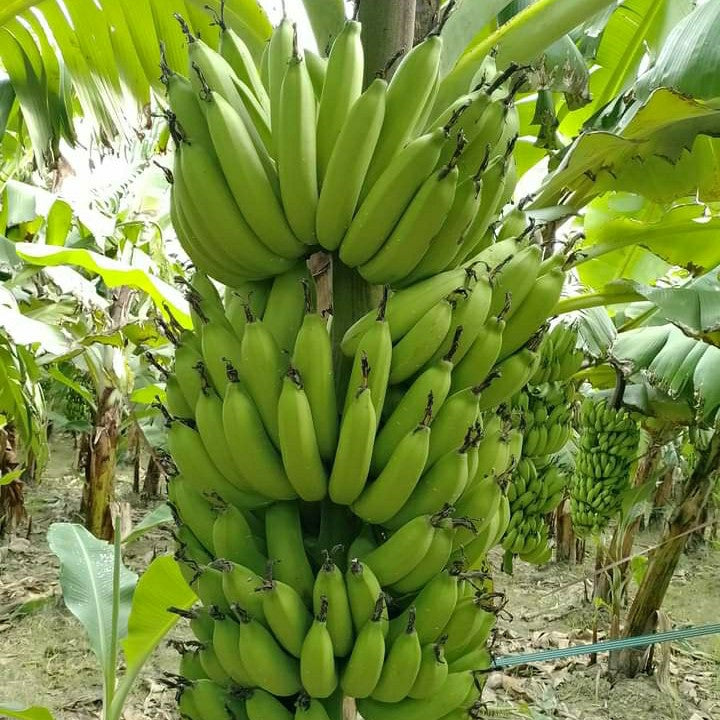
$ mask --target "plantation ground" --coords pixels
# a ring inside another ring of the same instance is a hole
[[[71,441],[61,437],[53,446],[53,454],[42,484],[28,491],[27,504],[33,521],[29,539],[19,536],[0,549],[0,701],[6,699],[50,706],[62,720],[97,718],[101,689],[95,663],[78,622],[63,609],[57,589],[57,564],[44,539],[50,522],[74,520],[81,489],[80,475],[67,471],[72,464]],[[489,675],[486,697],[494,707],[506,709],[502,716],[591,720],[716,720],[720,715],[720,637],[708,637],[680,645],[659,655],[660,668],[655,676],[611,682],[605,671],[605,657],[592,667],[587,657]],[[582,578],[593,570],[590,558],[581,567],[550,565],[540,569],[518,563],[512,578],[496,573],[497,587],[507,593],[514,619],[500,621],[500,652],[516,652],[590,641],[594,608],[584,601]],[[699,624],[720,620],[720,549],[704,549],[684,559],[670,589],[665,608],[673,622]],[[159,682],[163,672],[176,670],[177,653],[163,645],[144,673],[126,713],[126,720],[175,718],[172,694]],[[157,553],[165,553],[172,543],[169,532],[157,531],[129,547],[125,560],[135,570],[141,571]],[[131,494],[129,473],[123,469],[119,485],[119,498],[140,504]],[[638,546],[647,546],[654,539],[650,533],[640,538]],[[134,520],[138,521],[149,508],[134,510]],[[187,636],[184,627],[175,632],[176,637]]]

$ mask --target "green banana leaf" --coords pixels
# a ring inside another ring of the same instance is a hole
[[[123,544],[128,545],[144,536],[148,532],[156,528],[164,526],[173,522],[173,516],[169,506],[165,503],[162,503],[144,517],[122,540]],[[138,583],[138,587],[143,586],[143,579],[147,573],[147,570]],[[155,560],[148,568],[148,570],[154,566]],[[160,573],[159,569],[153,572]],[[150,581],[149,580],[145,582],[146,586]],[[133,603],[137,602],[135,597]]]
[[[38,706],[27,707],[19,704],[0,702],[0,716],[22,720],[54,720],[52,713],[46,708]]]
[[[590,78],[591,103],[581,109],[572,111],[566,104],[559,108],[558,115],[561,120],[560,131],[570,137],[575,136],[586,121],[634,83],[643,60],[648,52],[657,53],[671,29],[693,8],[691,0],[625,0],[609,16],[601,31],[596,28],[592,31],[601,38],[591,60],[595,67]]]
[[[691,148],[697,136],[720,133],[720,111],[700,102],[666,89],[657,89],[645,102],[628,105],[611,132],[594,130],[583,133],[555,160],[553,171],[548,175],[532,205],[538,207],[555,204],[570,191],[574,194],[570,203],[575,208],[585,206],[592,198],[606,191],[604,176],[612,176],[622,171],[624,165],[633,158],[641,157],[662,156],[671,162],[677,162],[685,148]]]
[[[220,0],[65,0],[8,0],[0,9],[0,60],[8,74],[28,129],[36,156],[40,163],[49,163],[56,159],[60,138],[74,142],[71,119],[73,115],[72,90],[76,94],[84,115],[93,120],[106,136],[113,137],[118,131],[130,136],[126,99],[135,100],[138,119],[142,108],[148,104],[153,90],[161,96],[164,92],[159,76],[160,42],[164,43],[169,64],[177,71],[187,72],[187,42],[173,13],[184,16],[194,33],[213,45],[217,43],[219,31],[205,5],[209,5],[214,13],[220,13]],[[241,35],[258,61],[272,29],[265,12],[255,0],[226,0],[224,18],[226,24]]]
[[[635,90],[641,98],[646,97],[658,87],[668,87],[689,96],[710,101],[717,107],[720,102],[720,78],[717,71],[720,66],[720,4],[712,2],[698,3],[694,10],[675,25],[662,48],[653,67],[641,78]]]
[[[108,287],[130,286],[147,294],[162,314],[167,317],[169,311],[184,328],[192,327],[188,304],[180,292],[167,283],[143,269],[126,264],[85,249],[60,247],[28,243],[16,243],[17,254],[30,264],[41,266],[73,265],[100,276]]]
[[[134,594],[129,618],[127,635],[122,642],[127,668],[114,696],[108,717],[119,718],[126,698],[138,674],[151,654],[180,618],[177,614],[168,612],[167,607],[187,609],[192,606],[197,599],[196,595],[186,583],[175,560],[170,556],[163,556],[155,559],[141,577]]]
[[[48,543],[51,550],[60,560],[60,582],[64,601],[69,610],[82,624],[87,634],[89,643],[102,668],[106,703],[114,691],[117,656],[117,641],[127,636],[128,620],[133,594],[137,581],[137,575],[122,565],[118,533],[115,546],[96,538],[81,525],[68,523],[53,523],[48,532]]]

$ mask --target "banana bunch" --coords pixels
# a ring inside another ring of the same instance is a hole
[[[630,473],[636,459],[639,440],[639,425],[627,410],[613,408],[607,401],[588,398],[582,404],[580,416],[581,430],[575,462],[575,469],[570,488],[572,522],[579,535],[602,531],[619,511],[623,497],[630,484]]]
[[[521,84],[512,80],[515,68],[499,74],[490,58],[472,90],[443,107],[435,103],[442,47],[440,34],[431,34],[404,56],[389,82],[379,77],[363,91],[364,57],[358,21],[348,21],[333,42],[327,62],[299,48],[296,28],[285,18],[274,31],[265,53],[263,69],[257,68],[241,38],[218,17],[221,37],[219,48],[210,47],[178,17],[188,42],[189,65],[186,77],[163,66],[163,80],[168,90],[168,118],[176,146],[172,180],[172,218],[179,240],[196,267],[231,288],[281,274],[318,249],[338,252],[341,260],[373,284],[403,285],[457,267],[482,249],[487,229],[515,187],[510,175],[512,150],[520,126],[513,99]]]
[[[530,458],[539,458],[552,455],[558,452],[565,446],[571,435],[576,392],[572,383],[550,382],[535,386],[530,385],[511,399],[512,415],[517,423],[523,425],[523,455]]]
[[[182,714],[190,718],[339,719],[344,696],[354,697],[365,720],[432,720],[473,715],[480,695],[473,671],[488,667],[487,641],[499,609],[484,570],[487,551],[502,543],[535,562],[547,551],[547,536],[540,516],[561,491],[556,473],[522,459],[526,425],[514,425],[506,408],[543,366],[546,324],[565,282],[561,257],[544,258],[531,233],[509,227],[496,243],[488,231],[514,190],[513,149],[519,122],[513,99],[521,84],[513,68],[499,74],[490,56],[462,94],[445,94],[438,73],[443,40],[433,34],[407,53],[389,82],[379,77],[362,91],[364,63],[358,22],[348,21],[324,60],[299,48],[295,29],[286,19],[274,30],[259,69],[244,44],[220,19],[220,47],[211,49],[184,24],[191,62],[186,78],[164,67],[175,152],[171,207],[176,233],[198,271],[186,288],[194,330],[171,329],[176,346],[175,368],[166,386],[169,449],[178,471],[169,484],[169,499],[178,523],[176,559],[201,603],[186,614],[197,643],[183,647],[177,691]],[[333,253],[371,284],[384,286],[382,301],[343,334],[337,357],[330,337],[331,309],[318,308],[307,258],[320,249]],[[532,399],[538,427],[560,425],[560,416],[540,416],[541,400]],[[529,434],[532,452],[558,441]],[[213,280],[226,286],[222,298]]]
[[[535,386],[550,382],[568,381],[572,376],[580,370],[584,359],[584,355],[581,349],[577,348],[577,330],[570,325],[563,323],[558,323],[546,336],[543,342],[541,358],[537,371],[531,379],[530,384]]]

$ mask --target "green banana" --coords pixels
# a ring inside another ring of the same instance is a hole
[[[341,571],[331,558],[330,553],[325,551],[325,560],[316,577],[313,590],[313,605],[316,616],[321,614],[322,598],[326,598],[328,603],[326,623],[335,656],[344,657],[350,653],[353,643],[353,619],[345,579]]]
[[[281,352],[292,352],[304,316],[305,298],[305,293],[309,291],[309,284],[310,277],[305,259],[301,261],[287,272],[275,278],[268,296],[262,319],[263,324],[274,338]]]
[[[427,644],[423,646],[420,665],[416,680],[408,695],[412,699],[423,699],[431,697],[438,692],[447,679],[449,671],[448,664],[444,657],[443,647],[441,642]]]
[[[277,134],[273,133],[275,138],[281,194],[286,217],[295,235],[307,245],[315,245],[315,220],[318,201],[318,184],[316,158],[316,101],[311,79],[304,60],[297,52],[297,38],[295,34],[293,51],[282,84],[277,127]]]
[[[395,351],[393,347],[389,326],[386,318],[387,292],[386,288],[378,309],[376,320],[361,340],[355,352],[342,415],[346,415],[357,394],[357,389],[364,384],[364,368],[367,364],[370,370],[367,381],[375,412],[376,424],[380,421]]]
[[[320,698],[327,698],[334,692],[338,684],[338,677],[333,648],[333,643],[327,626],[328,608],[328,600],[325,596],[321,596],[319,609],[303,643],[300,658],[300,668],[302,684],[305,691],[313,697]]]
[[[249,306],[246,306],[247,322],[241,343],[241,365],[238,369],[243,383],[256,407],[266,431],[277,448],[279,444],[278,414],[277,409],[282,386],[282,378],[286,369],[280,350],[272,334],[262,321],[253,316]]]
[[[240,659],[238,652],[238,647],[240,627],[238,623],[215,607],[211,605],[210,614],[214,621],[213,637],[212,642],[213,649],[218,661],[233,683],[243,686],[251,685],[252,680],[247,670]]]
[[[436,529],[429,547],[415,567],[398,581],[393,584],[394,591],[400,594],[404,594],[418,591],[444,568],[451,557],[455,523],[461,520],[454,521],[448,518],[442,518],[436,523]]]
[[[371,617],[359,631],[351,653],[340,678],[340,685],[347,696],[358,698],[368,697],[376,687],[381,675],[385,654],[385,636],[383,618],[385,611],[385,596],[381,593],[377,599]]]
[[[489,380],[488,387],[480,394],[479,408],[481,412],[499,405],[515,394],[525,386],[537,367],[538,355],[532,348],[526,346],[497,365],[497,376]]]
[[[270,111],[270,100],[250,50],[240,36],[231,28],[221,21],[219,52],[232,68],[238,77],[252,92],[260,105],[269,117]]]
[[[340,246],[339,254],[342,262],[350,267],[356,267],[369,261],[380,249],[390,235],[425,179],[433,172],[446,138],[444,130],[439,129],[414,140],[401,150],[384,171],[360,205]]]
[[[422,650],[415,624],[415,613],[412,607],[409,612],[406,626],[404,630],[391,644],[378,682],[370,696],[379,701],[391,703],[400,701],[407,697],[413,687],[419,672],[422,656]]]
[[[418,322],[392,349],[389,382],[393,384],[397,384],[406,380],[415,374],[434,357],[449,332],[452,323],[453,305],[445,299],[439,303],[421,318]],[[442,353],[441,357],[447,353]]]
[[[357,558],[351,558],[349,567],[345,574],[346,585],[353,623],[356,633],[359,633],[372,616],[378,599],[383,593],[380,584],[372,570]],[[385,609],[384,619],[387,623],[387,614]]]
[[[414,518],[400,528],[383,543],[360,558],[373,572],[382,586],[392,585],[400,580],[416,567],[426,553],[432,542],[435,532],[435,517],[425,515]]]
[[[292,364],[298,371],[303,379],[305,393],[311,409],[313,424],[321,457],[326,461],[332,460],[337,445],[338,433],[338,413],[333,371],[332,347],[326,319],[322,315],[310,312],[310,307],[306,305],[306,313],[298,333],[292,358]]]
[[[238,649],[240,659],[250,675],[255,685],[277,696],[284,697],[298,693],[301,688],[299,662],[284,651],[270,631],[241,608],[237,612],[240,622]]]
[[[286,475],[281,458],[267,434],[257,408],[239,381],[232,381],[228,387],[223,403],[223,422],[226,439],[236,463],[246,470],[245,476],[257,492],[276,500],[292,499],[298,495]],[[238,443],[238,438],[242,438],[242,443]]]
[[[274,30],[267,48],[267,79],[265,83],[270,98],[271,110],[271,119],[273,138],[273,145],[276,155],[278,148],[278,128],[281,110],[282,87],[290,61],[292,57],[295,38],[295,30],[288,18],[284,17]]]
[[[222,559],[218,559],[213,563],[222,575],[221,580],[222,590],[227,602],[230,607],[238,606],[250,612],[254,618],[260,622],[265,623],[262,599],[260,595],[256,590],[263,582],[262,578],[245,566]]]
[[[397,514],[412,495],[425,467],[429,450],[432,403],[428,402],[424,419],[400,441],[379,475],[363,492],[352,506],[353,512],[367,522],[374,524],[382,524]]]
[[[369,261],[359,266],[359,272],[364,279],[373,284],[393,284],[406,278],[420,261],[427,251],[432,239],[442,228],[454,201],[458,179],[458,171],[455,165],[447,165],[432,175],[426,180],[413,198],[390,235],[379,251]]]
[[[267,496],[251,493],[245,493],[226,480],[211,460],[198,432],[185,423],[176,421],[171,424],[168,434],[168,447],[172,456],[180,471],[187,478],[194,478],[196,483],[202,481],[203,488],[217,494],[227,503],[242,509],[248,509],[258,507],[267,503]]]
[[[245,707],[247,714],[249,720],[293,720],[293,715],[278,699],[268,692],[259,688],[255,688],[251,690],[245,702]]]
[[[324,182],[334,149],[343,131],[347,127],[352,110],[361,94],[364,68],[364,55],[361,43],[361,24],[354,21],[347,21],[341,31],[334,40],[329,56],[318,110],[317,129],[317,142],[318,174],[320,182]]]
[[[300,595],[293,587],[272,577],[272,565],[270,565],[268,575],[262,585],[256,588],[255,592],[260,592],[265,622],[283,648],[292,655],[299,658],[305,637],[312,623],[312,617]]]
[[[267,563],[267,559],[261,549],[243,512],[233,506],[228,506],[218,514],[213,526],[213,536],[214,554],[219,557],[244,566],[259,574],[263,572]]]
[[[203,107],[206,113],[208,127],[217,156],[225,178],[243,216],[252,230],[267,248],[282,257],[293,258],[300,256],[304,251],[304,246],[294,236],[286,220],[274,188],[278,178],[269,178],[266,169],[256,151],[246,125],[230,104],[219,93],[211,92],[204,99]]]
[[[314,581],[314,576],[304,547],[302,530],[298,504],[293,502],[278,502],[269,507],[265,512],[266,536],[269,560],[278,563],[274,566],[275,576],[294,588],[308,605],[311,603]]]
[[[443,42],[439,35],[431,35],[408,52],[397,68],[388,87],[385,122],[364,184],[363,197],[371,190],[400,149],[406,146],[421,118],[425,105],[433,91],[438,73]]]
[[[358,709],[362,716],[374,720],[396,720],[400,718],[404,720],[438,720],[461,705],[473,687],[474,679],[472,673],[466,672],[449,674],[442,686],[433,696],[425,699],[418,699],[408,698],[396,703],[382,703],[371,698],[361,699],[358,703]]]
[[[385,112],[386,82],[377,78],[352,107],[349,115],[339,134],[325,171],[317,208],[316,231],[319,244],[328,250],[337,250],[353,220],[363,183],[382,127]],[[318,142],[323,137],[319,133]]]
[[[209,553],[214,554],[215,550],[213,535],[213,528],[217,514],[217,506],[186,478],[180,474],[170,479],[168,490],[168,496],[175,513],[179,516],[178,520],[186,525]]]
[[[324,498],[327,492],[328,479],[323,464],[314,427],[311,408],[304,390],[303,381],[296,369],[291,367],[284,380],[278,407],[279,438],[281,453],[287,477],[300,497],[306,501],[318,501]]]
[[[363,384],[359,387],[353,400],[343,416],[338,443],[328,487],[329,496],[333,502],[343,505],[350,505],[360,496],[366,484],[372,455],[372,451],[377,422],[370,389],[368,384],[370,371],[366,356],[362,361]]]
[[[565,278],[564,270],[556,268],[546,274],[539,277],[521,305],[516,308],[507,322],[503,334],[503,340],[499,358],[504,359],[523,346],[551,314],[560,297]]]

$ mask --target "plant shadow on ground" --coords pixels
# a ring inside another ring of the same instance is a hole
[[[28,540],[25,526],[0,549],[0,699],[50,706],[60,720],[82,720],[99,717],[101,689],[97,667],[79,623],[62,607],[57,580],[57,563],[44,538],[51,522],[75,521],[83,483],[79,473],[67,470],[73,466],[72,441],[62,436],[53,442],[51,460],[40,485],[27,489],[27,506],[33,522]],[[715,720],[720,717],[720,637],[710,637],[674,646],[671,655],[657,656],[661,668],[655,675],[611,682],[606,670],[607,656],[600,656],[596,665],[590,665],[588,656],[490,674],[484,696],[489,704],[487,717],[567,718],[571,720]],[[513,578],[500,574],[500,556],[493,552],[497,588],[507,593],[513,621],[500,620],[499,654],[590,642],[594,607],[584,601],[581,578],[592,571],[591,557],[582,566],[550,565],[538,568],[517,562]],[[720,613],[720,549],[704,548],[684,557],[668,594],[665,610],[675,624],[700,624],[718,621]],[[161,684],[162,673],[177,671],[178,653],[163,644],[146,668],[127,706],[125,720],[167,720],[178,717],[172,692]],[[141,572],[156,555],[168,552],[173,542],[169,530],[155,530],[125,550],[125,564]],[[134,523],[152,509],[153,503],[143,505],[131,491],[131,469],[121,465],[118,481],[118,499],[132,502]],[[189,639],[188,629],[180,623],[172,634],[175,639]],[[656,538],[651,534],[640,536],[638,546],[648,545]],[[599,617],[600,638],[607,627],[606,617]]]

